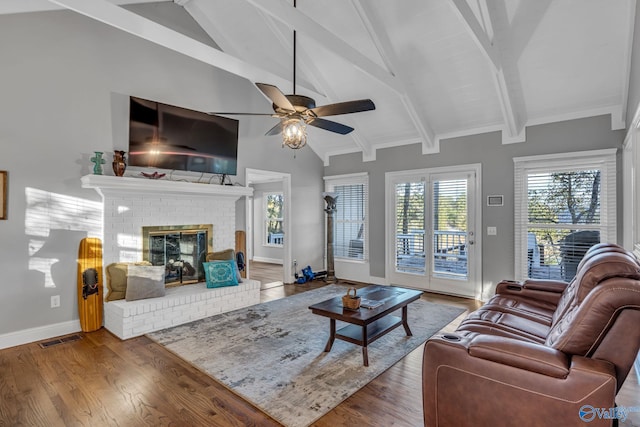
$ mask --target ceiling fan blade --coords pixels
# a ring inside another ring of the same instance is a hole
[[[345,135],[353,131],[354,128],[335,122],[328,120],[319,118],[315,118],[305,122],[309,125],[340,134]]]
[[[346,114],[366,111],[375,110],[375,104],[369,99],[363,99],[361,100],[349,101],[340,103],[336,103],[317,107],[310,110],[312,112],[318,117]]]
[[[274,116],[274,114],[272,113],[251,113],[231,112],[208,112],[205,114],[212,115],[241,115],[262,116]]]
[[[280,121],[265,134],[265,136],[277,135],[278,134],[282,132],[282,122]]]
[[[295,108],[286,96],[276,86],[262,83],[254,83],[277,107],[287,111],[295,112]]]

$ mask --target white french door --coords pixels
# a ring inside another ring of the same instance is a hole
[[[390,284],[478,298],[480,292],[480,245],[476,235],[476,224],[480,224],[480,209],[477,196],[480,168],[479,164],[470,166],[387,173],[386,179],[387,229],[387,280]]]

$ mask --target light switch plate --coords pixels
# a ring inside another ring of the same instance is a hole
[[[493,236],[497,235],[497,227],[493,227],[489,226],[491,227],[487,227],[487,235],[493,235]]]

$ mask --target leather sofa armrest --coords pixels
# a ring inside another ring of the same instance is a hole
[[[468,347],[469,355],[498,363],[557,378],[566,378],[570,369],[570,358],[565,354],[552,348],[538,344],[502,337],[487,335],[479,335],[470,340]]]
[[[424,423],[425,427],[474,425],[485,426],[528,425],[557,425],[577,427],[584,427],[585,423],[580,417],[580,410],[585,404],[597,408],[610,408],[615,406],[616,384],[615,366],[608,361],[577,356],[567,356],[543,345],[502,337],[494,337],[467,331],[459,331],[454,333],[438,334],[427,340],[424,348],[422,370],[422,388]],[[589,425],[610,426],[611,420],[595,419]]]
[[[535,279],[528,279],[522,282],[507,280],[503,280],[496,285],[495,295],[507,295],[518,296],[534,300],[538,300],[554,304],[558,303],[562,294],[568,285],[567,282],[555,280]]]
[[[553,280],[537,279],[528,279],[523,282],[524,288],[532,290],[536,290],[555,293],[561,293],[565,290],[569,283],[562,281]]]

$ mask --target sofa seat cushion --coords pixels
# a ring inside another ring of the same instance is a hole
[[[490,300],[485,303],[484,308],[507,313],[510,313],[550,326],[557,306],[548,302],[532,300],[524,297],[505,295],[494,295]]]
[[[550,330],[550,325],[542,323],[525,318],[513,313],[507,313],[483,307],[471,313],[463,320],[458,329],[463,330],[486,333],[491,335],[496,334],[504,336],[518,336],[533,342],[544,343]]]

